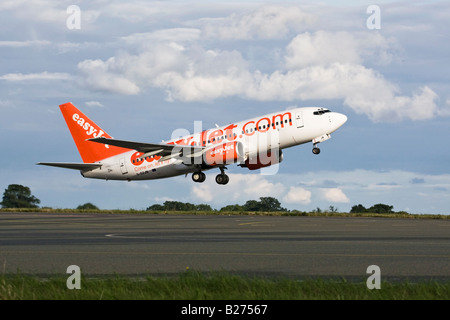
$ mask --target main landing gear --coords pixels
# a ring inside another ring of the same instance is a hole
[[[194,172],[192,175],[192,180],[195,182],[204,182],[206,178],[206,177],[205,173],[198,171],[200,172]]]
[[[223,185],[227,184],[229,181],[229,176],[224,173],[225,167],[219,167],[221,173],[217,175],[215,179],[216,181],[216,183]],[[206,177],[205,173],[198,171],[199,172],[194,172],[192,175],[192,179],[194,182],[198,182],[200,183],[205,181]]]
[[[215,179],[216,181],[216,183],[223,185],[227,184],[229,182],[229,178],[228,175],[225,174],[224,170],[227,169],[225,166],[222,166],[218,168],[220,169],[221,173],[217,175]]]

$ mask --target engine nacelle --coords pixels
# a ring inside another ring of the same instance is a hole
[[[242,143],[238,141],[233,141],[235,142],[230,142],[217,146],[210,148],[204,152],[204,160],[207,165],[212,166],[220,165],[229,164],[235,163],[244,160],[244,154],[243,147]]]
[[[279,152],[273,151],[269,151],[266,153],[261,153],[259,154],[255,157],[251,157],[246,160],[244,164],[241,164],[242,167],[246,167],[250,170],[256,170],[261,168],[266,167],[282,162],[283,158],[283,154],[281,150],[277,151]]]

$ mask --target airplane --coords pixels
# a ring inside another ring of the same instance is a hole
[[[281,111],[222,126],[173,139],[159,143],[146,143],[114,139],[94,122],[69,102],[59,106],[79,152],[83,162],[39,162],[38,165],[44,165],[79,170],[83,177],[88,178],[111,180],[151,180],[191,174],[194,182],[200,183],[205,181],[206,175],[203,171],[218,168],[220,172],[215,179],[217,184],[224,185],[229,182],[229,177],[225,173],[226,165],[233,164],[252,170],[256,170],[280,163],[283,159],[282,149],[313,142],[313,154],[320,154],[317,144],[330,139],[332,133],[342,126],[347,120],[346,115],[319,107],[304,107]]]

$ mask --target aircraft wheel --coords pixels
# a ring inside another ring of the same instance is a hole
[[[224,185],[228,183],[229,181],[229,177],[225,174],[220,174],[216,176],[216,182],[219,184]]]
[[[206,178],[206,175],[202,172],[194,172],[192,175],[192,180],[195,182],[204,182]]]
[[[313,154],[317,154],[316,155],[320,153],[320,149],[316,147],[312,149]]]

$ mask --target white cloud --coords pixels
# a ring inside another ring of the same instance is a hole
[[[392,122],[406,119],[415,120],[431,119],[439,112],[436,104],[437,94],[430,88],[426,86],[419,89],[412,97],[396,95],[398,90],[395,85],[386,80],[378,73],[361,65],[351,64],[334,63],[328,66],[313,66],[286,72],[276,71],[269,75],[265,74],[254,74],[251,82],[244,86],[245,96],[253,99],[265,101],[270,100],[282,100],[289,101],[298,100],[333,99],[343,99],[345,104],[358,113],[367,115],[374,122],[385,121]]]
[[[230,39],[274,39],[282,38],[292,32],[298,32],[307,28],[316,20],[313,16],[303,11],[299,7],[293,6],[263,6],[243,14],[233,14],[225,18],[203,19],[203,29],[205,36],[209,38]]]
[[[0,100],[0,107],[10,107],[12,105],[11,101],[5,100]]]
[[[438,110],[438,114],[441,116],[447,117],[445,116],[450,116],[450,98],[447,98],[444,106]]]
[[[260,101],[273,101],[342,100],[344,104],[357,113],[367,115],[373,122],[393,122],[405,120],[424,120],[449,113],[436,106],[439,96],[431,87],[424,84],[409,95],[403,94],[397,84],[390,81],[377,71],[364,65],[364,63],[387,64],[392,62],[398,49],[395,39],[389,39],[378,33],[340,31],[336,32],[324,31],[304,32],[297,35],[285,46],[285,55],[279,55],[279,60],[272,70],[263,72],[251,65],[251,61],[244,58],[242,51],[208,48],[212,35],[216,38],[243,39],[267,39],[290,34],[292,30],[298,31],[294,25],[295,20],[302,29],[312,18],[297,7],[263,6],[245,14],[236,14],[223,18],[196,21],[198,28],[183,28],[163,29],[146,33],[134,33],[120,39],[128,45],[137,45],[138,53],[121,52],[106,60],[84,60],[77,65],[80,73],[79,82],[86,88],[129,95],[141,94],[146,88],[155,87],[164,90],[169,101],[210,101],[215,99],[235,96]]]
[[[12,15],[27,22],[38,22],[51,23],[57,26],[62,26],[61,29],[65,28],[65,23],[69,15],[66,10],[71,3],[69,2],[63,2],[48,0],[36,0],[32,1],[22,0],[17,0],[13,1],[5,0],[0,3],[0,11],[11,11]],[[87,9],[86,6],[81,6],[81,13],[80,17],[82,25],[93,23],[100,15],[100,11]]]
[[[194,184],[192,188],[191,194],[196,198],[202,200],[200,201],[210,202],[214,199],[214,195],[213,194],[212,189],[209,184]]]
[[[344,203],[349,203],[350,201],[349,199],[340,188],[328,188],[326,189],[322,189],[322,193],[324,198],[329,201],[333,202]]]
[[[238,51],[204,50],[198,47],[193,48],[187,52],[186,47],[173,42],[168,43],[157,43],[136,55],[131,55],[127,53],[122,53],[105,61],[101,60],[84,60],[77,65],[81,74],[80,80],[86,87],[125,94],[138,94],[143,87],[154,86],[167,90],[169,99],[175,99],[187,101],[208,100],[223,96],[228,96],[236,94],[242,85],[241,76],[241,70],[247,70],[247,64]]]
[[[13,81],[21,81],[42,80],[66,80],[70,79],[70,74],[64,73],[53,73],[45,71],[46,72],[36,73],[23,74],[21,73],[11,73],[0,76],[0,80]]]
[[[294,204],[310,204],[311,202],[311,192],[303,188],[299,187],[290,187],[289,192],[283,197],[283,201],[287,203]]]
[[[23,47],[38,46],[42,46],[51,44],[51,42],[46,40],[27,40],[25,41],[0,41],[0,47],[11,47],[18,48]]]
[[[140,88],[135,83],[119,73],[114,73],[109,71],[109,66],[115,63],[115,58],[111,58],[105,62],[101,60],[84,60],[78,64],[78,68],[81,73],[82,80],[82,84],[87,87],[97,90],[104,91],[110,91],[130,95],[140,93]]]
[[[303,68],[314,65],[326,65],[337,62],[344,64],[362,64],[364,60],[374,60],[379,63],[384,64],[391,63],[393,56],[392,52],[397,46],[394,40],[389,40],[378,33],[366,34],[368,33],[334,32],[329,32],[321,30],[313,34],[306,32],[298,35],[290,42],[286,48],[286,54],[285,58],[286,68],[291,69]]]
[[[81,73],[81,81],[89,88],[127,94],[137,94],[147,87],[156,87],[165,90],[168,100],[195,101],[205,101],[225,97],[235,96],[262,101],[279,100],[284,101],[330,99],[340,99],[357,113],[367,115],[373,122],[430,119],[440,112],[435,102],[439,96],[429,87],[423,86],[411,96],[401,95],[396,85],[387,80],[379,73],[360,64],[366,58],[372,55],[372,49],[380,45],[383,49],[389,42],[380,36],[373,37],[368,41],[363,37],[346,32],[337,33],[317,32],[313,35],[307,33],[301,34],[294,38],[287,47],[287,53],[285,60],[286,71],[276,70],[271,73],[264,73],[258,70],[251,72],[249,64],[238,51],[206,50],[197,44],[184,45],[174,42],[163,43],[157,41],[136,55],[122,53],[105,61],[99,60],[86,60],[79,63],[78,68]],[[134,42],[141,37],[161,37],[153,33],[142,35],[133,34],[128,40]],[[196,38],[198,33],[183,29],[187,34],[187,38]],[[176,37],[175,33],[166,30],[161,34],[168,33]]]
[[[241,196],[242,194],[246,196],[255,198],[271,196],[274,197],[278,197],[282,195],[285,190],[285,186],[281,183],[276,183],[272,182],[260,175],[256,174],[246,175],[242,174],[237,176],[233,174],[233,178],[236,179],[236,184],[243,189],[238,188],[234,196]]]
[[[299,174],[278,174],[267,179],[273,183],[280,181],[288,191],[279,198],[283,206],[293,209],[299,209],[298,205],[302,205],[301,210],[311,210],[317,207],[326,208],[332,203],[340,203],[348,208],[339,208],[344,211],[349,211],[352,205],[360,204],[369,207],[377,203],[383,203],[395,206],[394,210],[399,211],[409,209],[409,213],[438,213],[449,214],[446,204],[450,199],[450,174],[426,174],[402,170],[378,171],[357,169],[346,171],[312,171]],[[323,186],[328,184],[329,178],[333,176],[333,183],[336,187],[328,188]],[[423,183],[410,183],[414,179],[419,180]],[[299,185],[299,181],[305,181]]]
[[[155,201],[159,203],[164,203],[166,201],[179,201],[176,199],[164,196],[161,197],[155,197],[154,200]]]
[[[156,79],[155,84],[165,89],[167,94],[168,100],[195,101],[206,101],[218,98],[239,95],[242,91],[243,86],[246,82],[245,79],[247,79],[249,84],[252,79],[248,72],[243,72],[239,69],[231,66],[229,69],[216,75],[201,73],[195,70],[182,74],[175,72],[168,72],[163,74]]]
[[[285,191],[285,187],[282,183],[272,182],[260,175],[256,174],[229,174],[230,181],[226,186],[218,185],[215,181],[215,172],[213,171],[206,172],[207,178],[205,182],[201,184],[193,184],[191,188],[191,195],[200,200],[201,201],[211,202],[212,201],[219,204],[231,204],[230,201],[239,202],[244,202],[248,200],[257,200],[261,197],[269,197],[267,196],[278,198],[282,196]]]
[[[155,2],[147,5],[143,2],[135,2],[131,1],[124,3],[118,3],[106,4],[104,8],[105,14],[111,17],[119,18],[125,20],[130,23],[138,23],[146,21],[152,21],[152,19],[157,17],[157,15],[161,14],[163,9],[160,7],[161,3]]]
[[[102,107],[104,106],[101,102],[97,101],[89,101],[85,102],[86,105],[90,107]]]
[[[194,28],[173,28],[169,29],[164,29],[158,30],[151,32],[139,33],[135,33],[121,38],[125,43],[130,44],[138,44],[142,47],[151,46],[152,43],[156,42],[173,43],[190,42],[198,40],[200,37],[201,30]]]

